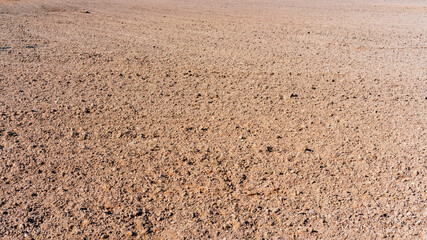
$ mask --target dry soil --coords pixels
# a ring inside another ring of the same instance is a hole
[[[7,239],[308,239],[427,239],[427,5],[426,1],[252,0],[159,0],[0,0],[0,238]]]

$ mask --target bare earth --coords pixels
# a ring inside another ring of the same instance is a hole
[[[220,0],[0,0],[0,239],[267,239],[427,239],[427,1],[254,0],[236,1]]]

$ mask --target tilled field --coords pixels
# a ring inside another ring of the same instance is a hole
[[[302,239],[427,239],[427,4],[422,1],[373,1],[255,0],[241,1],[163,0],[159,1],[111,0],[0,0],[0,238],[7,239]]]

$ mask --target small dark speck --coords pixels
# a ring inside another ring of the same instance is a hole
[[[140,210],[138,209],[135,214],[135,216],[142,216],[143,214],[142,210]]]
[[[6,133],[8,134],[7,135],[10,137],[14,137],[18,136],[16,132],[10,131]]]
[[[25,47],[29,49],[34,49],[35,47],[36,46],[28,45]]]

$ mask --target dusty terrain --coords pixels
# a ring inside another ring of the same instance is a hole
[[[164,0],[160,1],[112,0],[0,0],[0,239],[7,239],[209,239],[427,239],[427,3],[422,1],[372,1],[256,0],[240,1]]]

